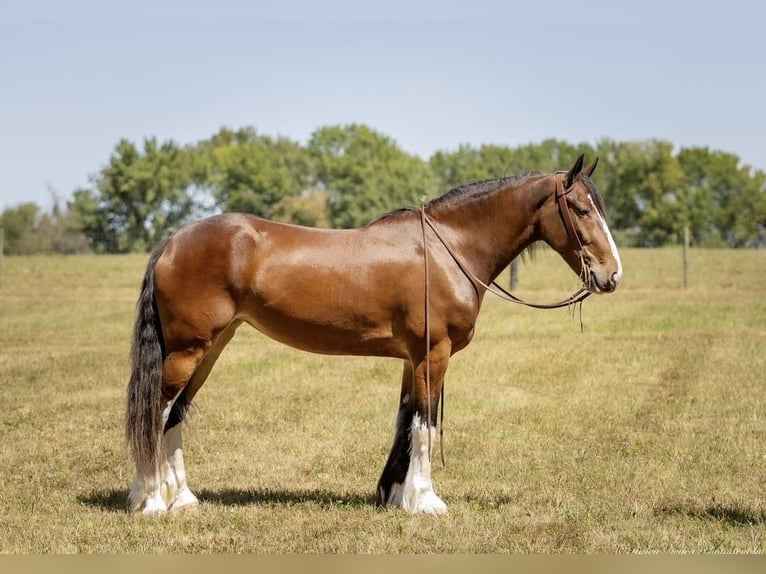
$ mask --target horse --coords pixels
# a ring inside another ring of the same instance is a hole
[[[136,469],[127,500],[131,511],[152,514],[199,505],[188,485],[182,450],[182,421],[225,346],[243,322],[283,344],[312,353],[392,357],[403,360],[402,382],[392,447],[375,492],[375,507],[395,506],[410,513],[441,514],[448,508],[434,490],[431,474],[432,446],[438,424],[437,413],[450,357],[470,344],[487,286],[522,252],[540,240],[553,248],[582,280],[587,293],[613,293],[622,278],[622,263],[607,223],[603,200],[591,177],[599,159],[585,167],[581,154],[568,171],[532,173],[462,185],[420,206],[395,210],[362,227],[342,230],[321,229],[274,222],[251,215],[232,213],[214,215],[184,226],[153,249],[141,287],[131,347],[132,369],[127,392],[126,441]]]

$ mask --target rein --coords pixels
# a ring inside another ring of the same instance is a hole
[[[475,284],[480,285],[493,294],[504,300],[529,307],[540,309],[553,309],[572,306],[582,302],[592,293],[584,286],[564,300],[552,303],[533,303],[525,301],[507,291],[494,280],[489,284],[484,282],[468,269],[438,231],[434,223],[425,212],[425,208],[423,204],[420,209],[423,226],[428,225],[461,270],[473,284],[478,296],[478,289]],[[556,198],[560,213],[566,229],[569,236],[577,242],[581,258],[583,253],[583,246],[573,224],[570,212],[566,204],[566,195],[572,191],[573,186],[565,191],[563,187],[563,173],[558,173],[556,177]],[[425,226],[424,228],[424,245],[427,255],[427,247],[425,247]]]
[[[425,375],[427,396],[427,422],[428,444],[428,455],[430,463],[432,446],[431,427],[430,374],[430,307],[429,303],[430,283],[426,229],[426,223],[433,229],[433,226],[426,214],[422,205],[420,210],[424,252],[425,301],[424,299],[425,313],[425,336],[426,352],[425,359],[426,363],[425,367],[426,371]],[[444,382],[442,382],[442,387],[440,393],[441,408],[440,411],[440,451],[442,464],[446,466],[443,436],[444,402]]]
[[[510,293],[495,281],[488,284],[484,282],[468,269],[438,231],[434,223],[426,213],[424,203],[419,208],[421,222],[424,256],[425,296],[424,300],[425,310],[425,377],[427,396],[427,412],[428,454],[430,462],[432,445],[431,429],[430,372],[430,306],[429,302],[430,284],[426,227],[430,228],[464,274],[471,282],[479,298],[478,284],[501,299],[514,303],[537,309],[553,309],[572,306],[582,302],[592,293],[584,286],[564,300],[552,303],[531,303],[523,300]],[[583,246],[574,226],[565,198],[574,188],[574,184],[565,190],[563,186],[563,171],[556,174],[556,187],[555,196],[564,225],[569,236],[575,240],[579,247],[580,258],[583,258]],[[440,447],[442,464],[446,466],[443,437],[444,403],[444,383],[443,381],[440,396],[441,407],[440,414]],[[583,273],[586,268],[583,263]]]

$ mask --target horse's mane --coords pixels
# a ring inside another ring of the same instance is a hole
[[[494,192],[511,184],[520,183],[531,177],[544,175],[540,172],[527,172],[519,175],[488,179],[462,184],[451,189],[445,193],[425,203],[426,207],[444,207],[456,204]],[[419,207],[407,206],[395,209],[382,215],[370,222],[372,224],[382,220],[417,211]]]
[[[429,202],[429,206],[450,206],[481,197],[509,187],[520,184],[531,178],[545,175],[540,171],[530,171],[511,176],[487,179],[456,186],[443,195]],[[520,255],[522,259],[533,258],[537,251],[546,246],[544,242],[534,242],[524,249]]]
[[[532,177],[543,175],[541,172],[527,172],[517,175],[498,178],[494,178],[477,181],[457,186],[453,188],[441,196],[434,199],[429,202],[428,206],[445,206],[456,203],[462,202],[466,200],[480,197],[511,185],[521,183]]]
[[[366,225],[372,225],[385,219],[391,218],[414,212],[417,212],[419,208],[412,206],[408,206],[395,209],[380,216],[374,219]]]
[[[481,180],[457,186],[440,196],[427,202],[426,207],[454,207],[463,202],[489,194],[516,184],[520,184],[533,177],[538,177],[546,174],[538,171],[530,171],[517,175]],[[577,177],[587,188],[597,209],[606,220],[605,204],[601,194],[592,179],[581,174]],[[369,225],[390,218],[418,211],[419,207],[405,206],[388,212],[373,220]],[[534,243],[525,250],[525,254],[532,255],[541,245]]]

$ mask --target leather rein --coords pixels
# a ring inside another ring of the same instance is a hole
[[[503,300],[537,309],[553,309],[572,306],[582,302],[592,293],[584,286],[562,301],[547,304],[527,302],[513,295],[493,280],[490,284],[485,283],[469,270],[441,235],[434,223],[427,215],[424,203],[420,208],[424,258],[425,293],[425,376],[427,399],[427,412],[428,456],[430,462],[432,445],[431,430],[430,369],[430,307],[429,303],[430,283],[426,227],[430,228],[457,265],[470,281],[479,298],[478,284]],[[574,188],[574,183],[568,188],[564,190],[563,181],[564,172],[557,172],[556,177],[556,187],[555,196],[561,217],[569,237],[575,240],[579,248],[580,257],[583,257],[583,246],[574,226],[569,208],[566,203],[566,197]],[[446,465],[443,440],[444,400],[444,386],[443,381],[440,395],[441,407],[439,428],[440,432],[440,449],[442,465]],[[587,270],[583,260],[583,273]]]
[[[424,204],[420,209],[424,240],[425,258],[427,259],[428,248],[425,239],[425,226],[427,225],[433,232],[461,270],[472,283],[478,295],[478,289],[477,284],[500,298],[510,302],[538,309],[553,309],[572,306],[582,302],[586,298],[591,295],[590,291],[584,286],[565,299],[554,303],[533,303],[525,301],[509,292],[495,281],[487,284],[470,271],[440,234],[434,223],[426,213]],[[563,172],[556,173],[556,190],[555,195],[558,207],[568,235],[578,244],[581,258],[583,254],[583,246],[574,226],[569,208],[566,203],[566,197],[574,188],[574,184],[565,190],[563,186]],[[587,269],[584,264],[583,270]]]

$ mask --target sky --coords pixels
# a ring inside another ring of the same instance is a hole
[[[743,163],[766,171],[766,3],[753,1],[594,0],[517,2],[389,0],[383,4],[355,1],[134,0],[122,3],[103,0],[3,0],[0,10],[0,210],[31,200],[49,210],[55,198],[65,202],[76,188],[89,186],[121,138],[141,143],[147,136],[189,145],[208,138],[220,129],[250,126],[265,135],[289,137],[304,144],[318,127],[361,122],[392,138],[403,150],[427,159],[438,150],[452,151],[462,144],[518,146],[551,138],[594,145],[604,137],[618,141],[667,140],[678,148],[698,146],[737,154]]]

